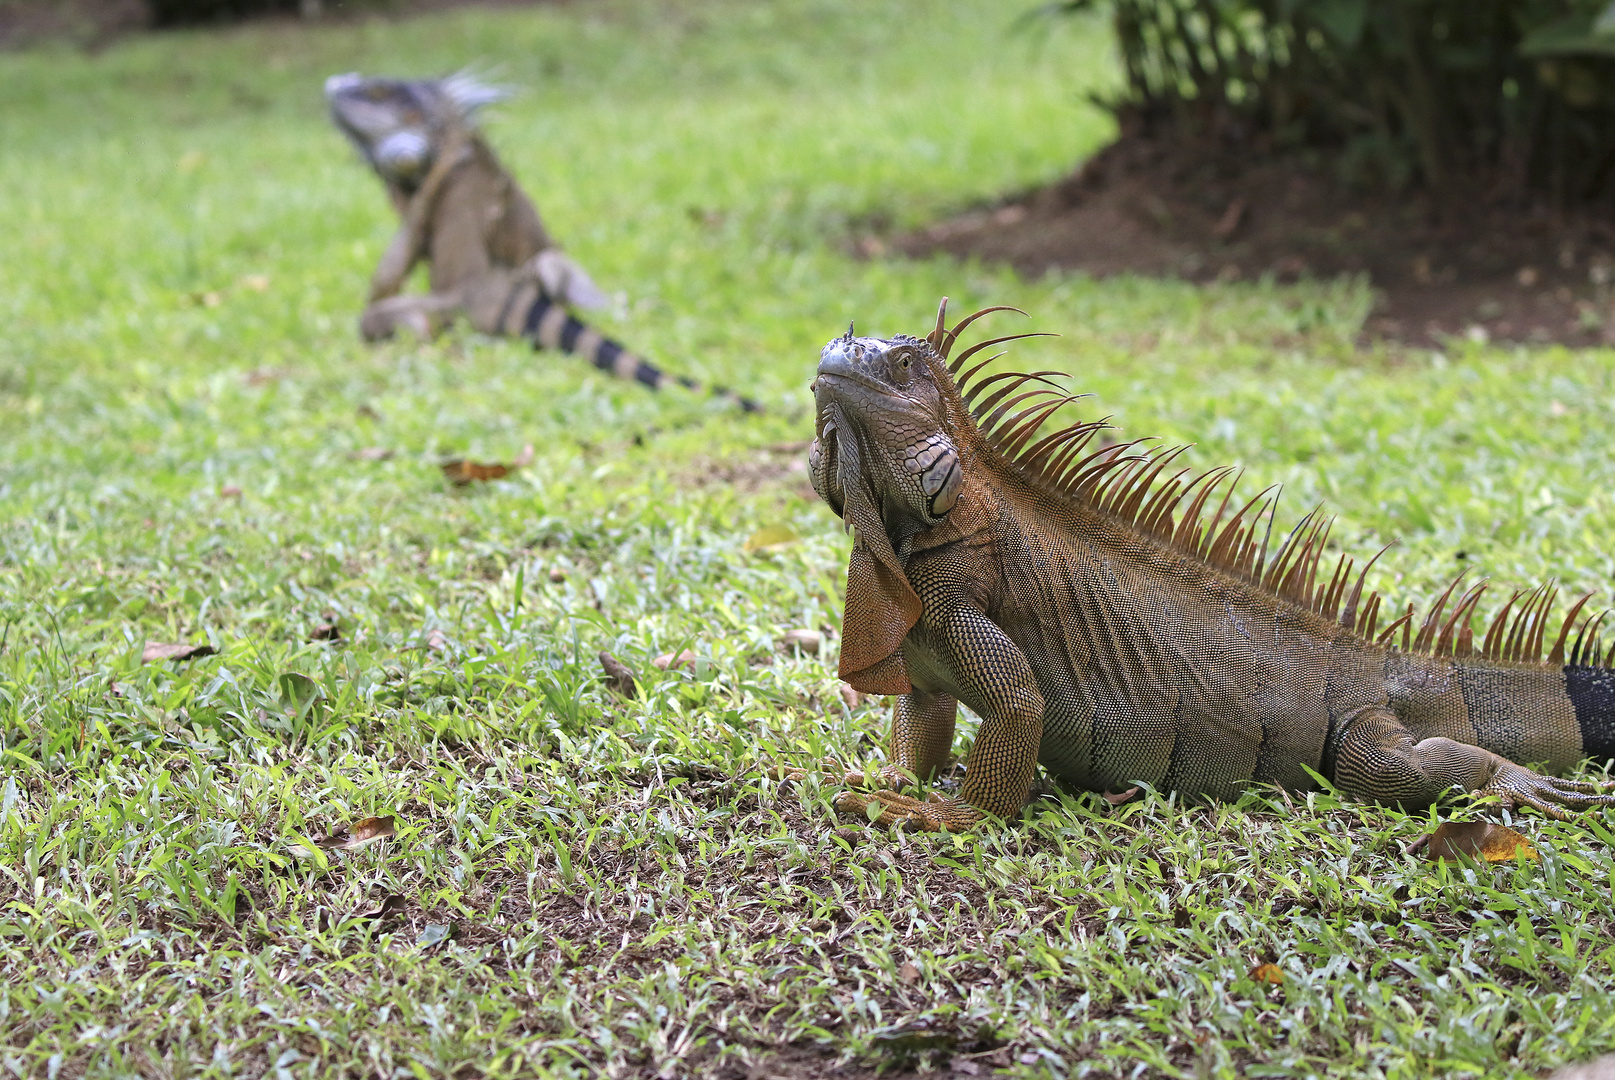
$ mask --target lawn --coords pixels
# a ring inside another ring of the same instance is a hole
[[[1432,819],[1324,796],[1191,808],[1158,797],[1116,809],[1090,795],[1038,801],[1022,822],[950,837],[894,833],[836,818],[829,787],[781,790],[769,765],[883,758],[883,704],[844,700],[834,674],[848,538],[805,483],[811,376],[819,345],[854,319],[862,332],[924,331],[943,293],[958,307],[1014,302],[1062,338],[1019,343],[1015,364],[1062,370],[1127,432],[1198,442],[1191,459],[1285,484],[1292,516],[1324,500],[1354,553],[1398,539],[1377,572],[1390,597],[1423,602],[1460,567],[1515,585],[1551,577],[1606,604],[1615,575],[1615,353],[1451,344],[1442,352],[1354,347],[1372,296],[1362,282],[1214,285],[1052,275],[1030,282],[989,266],[856,259],[855,232],[911,225],[1060,176],[1113,131],[1086,96],[1115,77],[1100,23],[1017,31],[1015,4],[582,0],[538,8],[466,9],[398,22],[290,23],[129,39],[93,56],[53,48],[0,57],[0,767],[0,1064],[18,1076],[862,1075],[876,1070],[1060,1076],[1532,1076],[1615,1048],[1615,816],[1572,824],[1516,818],[1543,856],[1538,864],[1435,865],[1403,852]],[[743,389],[770,410],[750,419],[705,398],[612,382],[573,360],[466,333],[368,348],[354,334],[365,282],[393,227],[381,190],[325,120],[319,85],[330,72],[439,73],[470,64],[524,89],[488,119],[492,139],[570,249],[615,301],[598,324],[671,369]],[[507,461],[532,443],[534,463],[503,481],[456,489],[437,467],[449,458]],[[316,842],[371,815],[394,817],[395,835],[346,852]],[[215,655],[142,664],[145,642],[209,643]],[[636,670],[635,700],[601,684],[601,649]],[[796,627],[827,632],[821,655],[777,646]],[[663,672],[651,659],[687,649],[695,663]]]

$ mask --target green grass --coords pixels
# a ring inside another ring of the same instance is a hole
[[[1111,131],[1082,95],[1114,77],[1102,33],[1079,23],[1044,41],[1014,34],[1000,3],[612,1],[315,27],[277,25],[130,40],[94,57],[50,49],[0,57],[0,708],[0,1065],[18,1075],[732,1075],[979,1066],[1027,1075],[1524,1076],[1615,1049],[1611,827],[1526,820],[1540,866],[1433,867],[1401,853],[1430,820],[1328,797],[1188,809],[1157,799],[1115,810],[1086,796],[1036,804],[1025,823],[953,837],[838,831],[828,789],[780,791],[763,767],[835,755],[879,762],[883,710],[841,703],[834,659],[777,652],[784,630],[838,625],[847,537],[807,490],[800,463],[816,349],[854,317],[866,332],[923,331],[942,293],[959,305],[1016,302],[1063,339],[1023,343],[1016,363],[1064,369],[1130,432],[1199,441],[1192,458],[1288,484],[1292,514],[1325,499],[1353,551],[1399,537],[1379,582],[1395,597],[1425,599],[1460,565],[1514,584],[1552,576],[1607,603],[1615,573],[1612,354],[1455,345],[1447,354],[1354,350],[1366,289],[1016,278],[991,266],[853,260],[847,237],[865,221],[911,224],[1060,175]],[[319,81],[333,71],[440,72],[475,61],[527,90],[489,120],[491,136],[569,248],[618,301],[601,324],[671,368],[737,386],[768,402],[764,419],[604,380],[573,361],[474,336],[364,348],[353,332],[364,283],[392,228],[380,190],[323,118]],[[538,460],[512,479],[462,491],[435,468],[444,457],[508,458],[530,441]],[[308,852],[311,839],[372,813],[396,816],[397,836],[350,854]],[[211,641],[219,654],[185,663],[140,664],[144,641]],[[639,671],[640,700],[614,698],[598,681],[601,648]],[[650,658],[691,648],[695,670],[659,672]],[[799,541],[748,553],[747,538],[784,527]],[[405,908],[380,922],[358,918],[395,893]],[[1264,959],[1284,970],[1282,988],[1249,979]],[[305,640],[334,614],[341,642]]]

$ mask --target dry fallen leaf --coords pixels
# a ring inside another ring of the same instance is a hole
[[[697,660],[697,654],[690,650],[685,650],[676,656],[671,653],[663,654],[653,659],[653,665],[662,670],[677,670],[683,668],[692,668]]]
[[[462,460],[455,460],[443,463],[440,467],[447,478],[456,486],[464,486],[476,482],[483,482],[503,478],[513,470],[511,466],[495,463],[484,463]]]
[[[1120,805],[1132,799],[1139,791],[1139,787],[1133,786],[1122,792],[1116,793],[1102,792],[1101,797],[1112,806]]]
[[[1464,822],[1447,821],[1443,823],[1417,847],[1425,847],[1427,861],[1457,860],[1461,857],[1476,858],[1488,862],[1501,862],[1512,861],[1521,853],[1527,861],[1539,861],[1539,856],[1526,837],[1511,828],[1486,821]]]
[[[798,649],[802,652],[809,655],[817,655],[820,651],[823,641],[823,636],[821,632],[808,628],[798,628],[786,632],[780,640],[779,644],[784,650]]]
[[[395,818],[391,816],[384,817],[368,817],[356,823],[349,829],[337,831],[317,841],[317,846],[327,850],[354,851],[382,839],[393,836],[395,832]]]
[[[1254,981],[1275,985],[1281,985],[1284,981],[1283,971],[1274,963],[1262,963],[1251,969],[1248,976]]]
[[[364,461],[378,462],[387,460],[393,457],[397,451],[391,448],[375,446],[363,448],[356,452],[357,458]]]
[[[426,639],[426,647],[433,651],[442,652],[448,648],[448,640],[440,629],[434,628],[428,632]]]
[[[355,918],[364,920],[379,921],[400,913],[406,908],[406,902],[403,896],[396,894],[390,894],[385,897],[376,911],[357,914]]]
[[[509,464],[476,462],[467,460],[455,460],[443,463],[440,467],[445,475],[453,484],[460,486],[504,478],[519,469],[531,464],[535,455],[533,444],[528,443]]]
[[[905,983],[912,984],[918,981],[921,977],[921,972],[915,964],[909,961],[906,961],[899,966],[897,974],[900,980]]]
[[[141,657],[143,664],[161,660],[184,660],[214,654],[217,650],[208,643],[192,644],[176,644],[152,642],[148,641],[144,647]]]
[[[317,624],[313,627],[308,636],[308,641],[332,641],[339,640],[342,636],[339,623],[334,620]]]
[[[597,656],[606,675],[604,681],[608,688],[626,698],[633,699],[637,696],[637,687],[634,675],[631,669],[607,651],[601,650]]]
[[[842,682],[839,687],[839,692],[841,699],[849,710],[857,708],[863,700],[863,695],[848,684]]]

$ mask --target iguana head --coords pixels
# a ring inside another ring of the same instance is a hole
[[[443,143],[445,133],[456,127],[469,127],[477,109],[503,99],[507,94],[463,74],[435,80],[406,80],[366,77],[350,73],[331,76],[325,82],[325,93],[334,123],[347,135],[384,181],[410,192],[427,172]]]
[[[848,524],[861,525],[849,515],[849,491],[855,504],[868,503],[889,535],[910,535],[939,523],[955,506],[963,479],[959,449],[947,431],[948,419],[939,383],[946,378],[934,349],[927,340],[901,335],[888,339],[854,336],[850,327],[846,334],[829,342],[823,349],[813,387],[816,401],[816,436],[809,453],[810,475],[816,491]],[[862,505],[850,507],[855,515]]]

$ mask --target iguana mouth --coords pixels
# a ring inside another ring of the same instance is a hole
[[[809,464],[810,480],[815,490],[839,517],[843,514],[846,477],[841,476],[842,460],[838,437],[840,428],[844,423],[838,406],[828,405],[824,411],[820,431],[811,444],[809,451]]]

